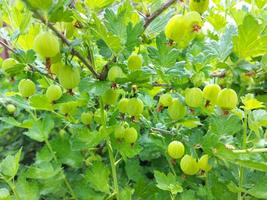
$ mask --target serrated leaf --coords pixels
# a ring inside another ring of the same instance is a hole
[[[18,182],[16,184],[16,188],[19,196],[21,200],[39,200],[40,198],[39,188],[37,184],[38,183],[28,181],[24,178],[19,178]]]
[[[148,52],[149,57],[153,60],[156,65],[163,67],[169,67],[173,66],[176,62],[177,57],[178,59],[179,52],[178,50],[169,46],[168,45],[168,41],[163,32],[161,34],[156,37],[156,42],[157,48],[153,47],[148,47]]]
[[[24,132],[24,134],[34,140],[39,141],[37,142],[42,142],[48,139],[49,135],[51,131],[54,127],[54,123],[53,119],[49,116],[47,114],[42,120],[36,121],[34,122],[32,127],[27,131],[29,132]]]
[[[240,131],[242,127],[242,125],[240,119],[235,115],[231,115],[227,116],[213,116],[209,119],[210,127],[210,131],[218,135],[232,135]]]
[[[28,178],[35,179],[48,179],[53,177],[57,175],[61,170],[61,168],[59,167],[54,167],[51,163],[47,162],[43,162],[37,165],[34,165],[29,167],[26,173],[26,177]]]
[[[53,110],[53,106],[51,102],[49,100],[45,95],[38,94],[36,95],[35,95],[31,97],[30,97],[29,101],[31,106],[36,109],[39,110],[44,110],[51,111]]]
[[[19,163],[21,155],[22,149],[20,149],[14,156],[12,155],[8,155],[5,159],[1,161],[0,166],[0,173],[5,176],[9,178],[13,178],[17,173],[19,168]]]
[[[126,43],[125,45],[129,52],[133,51],[134,47],[138,45],[140,43],[139,38],[140,35],[143,31],[143,24],[144,23],[140,22],[133,26],[134,25],[130,22],[127,26],[127,38]]]
[[[94,162],[92,166],[91,166],[87,169],[85,177],[86,179],[95,190],[103,192],[108,193],[110,192],[109,187],[109,176],[110,172],[107,166],[106,166],[101,162]]]
[[[238,28],[238,35],[233,38],[234,47],[234,51],[239,57],[244,58],[249,58],[264,55],[267,51],[267,35],[262,35],[263,30],[263,26],[260,24],[258,22],[253,16],[249,15],[247,15],[244,19],[242,24]]]
[[[96,16],[94,16],[94,22],[95,20],[94,28],[90,30],[92,30],[92,31],[97,37],[102,39],[107,45],[110,49],[116,53],[118,53],[121,49],[122,48],[121,41],[119,37],[115,35],[110,32],[108,32],[106,28]]]
[[[209,56],[207,57],[212,57],[217,59],[222,62],[229,56],[232,51],[233,44],[232,43],[232,38],[236,31],[234,26],[228,26],[225,32],[220,38],[218,41],[214,40],[208,40],[206,43],[204,52]]]
[[[175,194],[183,192],[183,188],[180,186],[179,182],[176,181],[176,176],[170,173],[169,173],[166,175],[163,173],[159,171],[154,171],[154,175],[157,183],[157,187],[163,190],[165,190],[169,191],[173,194],[175,195]]]

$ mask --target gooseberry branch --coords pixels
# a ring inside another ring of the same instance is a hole
[[[146,19],[144,25],[144,30],[149,26],[152,21],[156,18],[164,11],[177,1],[178,0],[170,0],[165,3],[157,10],[148,17]]]
[[[71,42],[62,34],[49,22],[47,22],[45,18],[37,11],[32,8],[29,4],[27,0],[23,0],[23,1],[27,6],[34,14],[36,18],[37,18],[44,24],[54,32],[62,41],[64,43],[68,46],[70,47],[71,46]],[[96,78],[99,78],[99,74],[95,71],[92,65],[88,62],[87,61],[82,54],[73,48],[71,50],[71,54],[77,57],[91,72]]]

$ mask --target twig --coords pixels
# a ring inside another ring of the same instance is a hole
[[[151,130],[152,131],[161,133],[166,134],[173,134],[173,132],[171,131],[166,130],[158,128],[156,128],[152,127]]]
[[[252,153],[262,153],[267,152],[267,148],[261,148],[255,149],[252,148],[248,149],[237,150],[233,150],[232,149],[233,153],[241,154]]]
[[[16,53],[16,51],[10,47],[9,46],[9,45],[4,42],[0,40],[0,44],[4,47],[10,51],[14,53]]]
[[[68,46],[71,46],[71,42],[59,31],[49,22],[47,22],[45,18],[36,10],[34,10],[28,2],[27,0],[23,0],[23,1],[27,6],[34,14],[38,19],[55,33],[62,41],[64,43]],[[99,76],[98,74],[90,64],[90,63],[87,62],[83,55],[79,52],[72,48],[71,50],[71,54],[77,57],[91,72],[96,78],[99,78]]]
[[[99,76],[99,80],[105,80],[107,76],[110,64],[116,61],[116,57],[114,56],[110,61],[105,64]]]
[[[174,3],[178,0],[170,0],[165,3],[157,10],[148,17],[146,19],[144,25],[144,29],[146,29],[153,20],[157,17],[164,11],[168,8]]]

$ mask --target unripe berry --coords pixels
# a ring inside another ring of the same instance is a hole
[[[171,158],[176,159],[180,158],[184,155],[185,149],[183,143],[182,143],[178,141],[172,141],[168,146],[168,153]]]
[[[0,200],[11,200],[11,199],[9,191],[5,188],[1,188],[0,191]]]
[[[168,108],[168,113],[171,118],[171,119],[176,120],[182,119],[186,114],[186,110],[187,110],[185,105],[181,103],[178,99],[174,99],[172,103]]]
[[[181,170],[187,175],[195,175],[199,170],[198,164],[196,160],[191,156],[187,155],[186,155],[181,159],[180,164]]]
[[[97,109],[94,114],[94,119],[97,124],[99,124],[103,125],[105,123],[103,122],[107,120],[107,113],[104,109],[104,117],[102,117],[102,113],[101,109]]]
[[[198,165],[201,170],[208,171],[212,168],[211,167],[208,162],[209,157],[208,156],[206,153],[205,155],[201,156],[201,157],[198,162]]]
[[[238,102],[238,98],[236,92],[232,89],[224,88],[226,89],[221,90],[218,95],[217,100],[217,105],[224,110],[229,110],[233,109],[237,106]]]
[[[4,72],[4,73],[9,75],[13,73],[8,72],[8,71],[17,65],[15,64],[19,64],[18,63],[15,59],[11,58],[7,58],[9,59],[5,59],[2,63],[2,69]]]
[[[35,86],[34,82],[33,82],[29,79],[22,79],[19,83],[18,88],[19,92],[23,97],[27,97],[32,96],[35,92],[36,88],[35,90]]]
[[[205,86],[203,90],[203,97],[207,100],[211,102],[212,104],[216,104],[217,98],[218,95],[221,90],[220,86],[216,84],[210,84],[206,86]]]
[[[64,66],[61,62],[56,62],[58,63],[53,63],[50,68],[51,73],[56,74],[54,75],[58,75],[60,70],[60,68]]]
[[[193,108],[201,107],[203,103],[203,92],[198,88],[189,88],[191,89],[187,89],[185,93],[185,101],[187,105]]]
[[[53,33],[47,32],[42,32],[37,35],[34,40],[34,50],[41,56],[45,58],[50,58],[55,56],[59,53],[60,49],[60,45],[57,37],[52,34]]]
[[[48,87],[46,91],[46,95],[50,102],[56,101],[56,100],[60,99],[62,95],[62,91],[60,87],[57,85],[52,85]]]
[[[114,135],[116,139],[120,139],[124,138],[125,134],[125,130],[124,126],[120,125],[119,125],[115,127],[114,131]]]
[[[135,128],[131,127],[130,128],[126,128],[125,131],[124,136],[125,142],[130,144],[135,143],[138,137],[138,134]]]
[[[187,31],[186,28],[187,26],[184,19],[184,16],[180,15],[175,15],[169,20],[165,28],[165,34],[167,38],[176,41],[174,42],[178,42],[183,39],[183,38]]]
[[[185,16],[185,20],[187,24],[189,32],[190,30],[190,32],[194,31],[192,32],[197,31],[195,32],[199,31],[196,29],[196,30],[193,28],[198,28],[196,27],[197,25],[199,29],[200,27],[201,29],[202,24],[202,20],[200,14],[198,12],[192,11],[190,12],[188,12]]]
[[[12,104],[8,104],[6,107],[7,111],[10,113],[14,113],[16,111],[16,107]]]
[[[108,89],[103,95],[102,97],[103,101],[104,104],[109,105],[114,105],[116,103],[119,96],[119,94],[117,90],[115,89]]]
[[[128,104],[127,113],[132,116],[137,116],[141,114],[142,114],[144,107],[144,105],[142,101],[138,98],[131,98],[130,100],[129,98]]]
[[[205,12],[208,8],[209,4],[209,0],[190,0],[189,7],[190,5],[190,10],[199,12],[201,14]]]
[[[121,113],[126,113],[127,112],[129,99],[125,98],[123,98],[119,101],[118,105],[118,108]]]
[[[81,116],[81,120],[83,124],[87,125],[91,124],[93,118],[93,114],[90,112],[83,112]]]
[[[72,67],[68,65],[66,65],[61,67],[58,74],[58,78],[61,85],[66,89],[72,89],[78,86],[80,81],[80,73],[78,68],[76,67]]]
[[[112,82],[117,81],[115,80],[121,78],[125,77],[125,75],[120,67],[116,66],[113,66],[108,72],[108,80],[110,81],[114,81]]]
[[[133,71],[141,69],[142,65],[143,62],[142,57],[141,55],[137,55],[136,53],[133,53],[129,56],[128,61],[128,68],[132,71]]]
[[[171,94],[166,93],[166,94],[161,95],[159,101],[159,102],[162,106],[167,107],[171,105],[173,99],[171,95]]]

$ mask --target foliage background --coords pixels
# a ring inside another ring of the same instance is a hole
[[[162,0],[126,0],[122,1],[106,0],[57,0],[46,12],[32,9],[19,0],[0,0],[0,35],[2,58],[13,57],[19,62],[13,70],[14,78],[7,77],[4,72],[0,72],[0,155],[1,160],[0,169],[1,188],[7,188],[11,194],[11,199],[33,200],[38,199],[79,199],[84,200],[95,199],[172,199],[238,199],[267,199],[267,159],[265,151],[267,134],[266,129],[267,113],[265,108],[251,109],[240,100],[240,107],[224,116],[218,108],[209,110],[204,107],[188,113],[184,120],[172,121],[165,110],[157,112],[158,99],[161,94],[171,92],[174,97],[183,99],[185,88],[196,87],[202,88],[208,83],[217,83],[223,87],[233,88],[240,98],[251,92],[255,98],[266,105],[267,75],[267,36],[266,29],[267,19],[266,0],[226,1],[213,0],[208,10],[202,16],[205,23],[200,34],[184,49],[169,45],[164,33],[164,28],[168,20],[176,13],[188,12],[188,2],[175,1],[149,24],[152,15],[166,3]],[[61,35],[61,53],[52,62],[60,60],[79,68],[81,72],[81,82],[72,95],[65,91],[63,97],[53,105],[44,96],[47,87],[51,84],[59,82],[47,72],[47,63],[32,50],[34,37],[42,30],[51,30]],[[116,105],[104,107],[108,114],[106,128],[101,131],[100,124],[93,122],[89,127],[82,124],[80,120],[81,113],[88,111],[94,112],[101,107],[101,96],[114,84],[106,80],[107,70],[113,66],[120,66],[127,76],[117,82],[123,96],[137,96],[144,102],[145,108],[143,115],[136,121],[129,117],[124,117],[119,113]],[[197,158],[208,153],[213,169],[207,173],[202,172],[194,176],[185,176],[180,169],[179,160],[172,162],[166,153],[167,144],[174,139],[182,141],[185,145],[187,153]],[[115,140],[113,134],[114,126],[124,120],[139,131],[138,142],[132,146]],[[29,99],[22,98],[17,91],[18,81],[27,77],[37,84],[37,93]],[[143,56],[144,63],[141,71],[130,72],[127,67],[127,59],[134,50]],[[245,142],[246,148],[263,149],[258,153],[233,151],[244,148],[244,130],[248,137]],[[68,104],[76,108],[66,117],[60,110],[60,105]],[[10,114],[6,109],[7,104],[16,105],[16,113]]]

